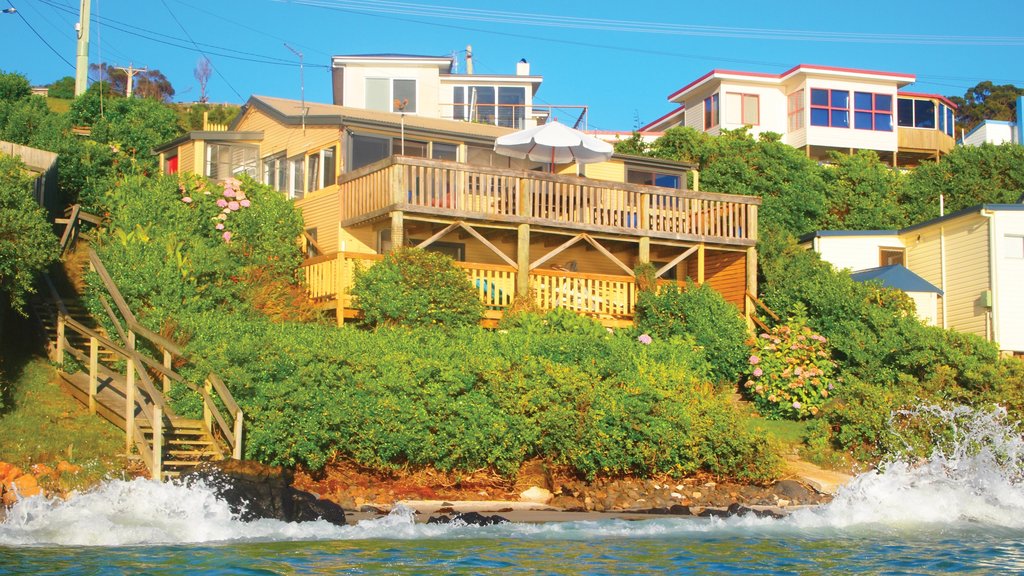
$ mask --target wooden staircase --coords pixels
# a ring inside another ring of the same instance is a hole
[[[116,335],[109,334],[81,303],[77,295],[66,289],[62,295],[48,275],[43,276],[44,289],[31,303],[47,337],[52,360],[58,364],[61,387],[87,408],[125,431],[126,451],[136,450],[154,478],[164,480],[177,477],[202,463],[227,457],[240,458],[242,453],[243,413],[217,374],[210,373],[199,387],[173,369],[175,362],[187,361],[180,346],[139,324],[94,250],[88,248],[87,265],[98,274],[107,293],[99,297]],[[165,396],[174,383],[186,386],[202,399],[203,415],[201,419],[183,417],[175,413]],[[92,217],[75,207],[71,218],[57,220],[68,225],[61,240],[62,255],[68,252],[67,242],[73,242],[81,235],[73,228]],[[66,362],[67,355],[78,362]]]

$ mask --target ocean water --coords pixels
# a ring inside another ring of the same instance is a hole
[[[1000,413],[942,413],[951,422],[950,442],[926,461],[892,461],[881,470],[858,475],[828,505],[800,510],[783,519],[733,518],[722,519],[658,518],[642,521],[608,520],[538,524],[507,524],[487,527],[415,524],[412,511],[398,507],[388,516],[343,527],[317,522],[292,524],[269,520],[241,523],[208,487],[157,483],[148,480],[112,481],[66,501],[32,498],[16,504],[0,528],[0,574],[450,574],[624,574],[629,573],[862,574],[1024,574],[1024,442],[1006,427]]]

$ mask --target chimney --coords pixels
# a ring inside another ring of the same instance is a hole
[[[467,44],[466,51],[466,73],[472,76],[473,72],[472,47],[472,46]]]
[[[524,57],[516,65],[516,76],[530,76],[530,66],[528,62]]]

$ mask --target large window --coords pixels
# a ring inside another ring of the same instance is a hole
[[[412,79],[368,78],[365,81],[365,105],[367,109],[383,111],[417,113],[416,80]]]
[[[441,160],[457,161],[458,145],[449,143],[440,143],[436,142],[432,144],[431,153],[431,159]]]
[[[954,136],[954,117],[952,109],[943,104],[939,104],[938,109],[938,114],[939,130],[950,136]]]
[[[794,131],[804,128],[804,111],[805,107],[804,100],[804,90],[801,89],[789,95],[787,108],[788,112],[788,131]]]
[[[892,131],[892,96],[888,94],[881,94],[862,92],[854,92],[854,127],[858,129],[881,131]]]
[[[752,94],[728,93],[726,96],[726,115],[728,124],[740,124],[744,125],[755,126],[759,124],[759,96]]]
[[[704,129],[707,130],[719,125],[719,113],[720,109],[719,104],[719,95],[716,93],[704,100]]]
[[[427,158],[428,142],[417,141],[399,138],[393,138],[392,145],[393,154],[422,158]]]
[[[898,99],[898,125],[902,127],[910,127],[928,129],[935,129],[937,125],[936,122],[936,106],[935,102],[928,100],[905,98]]]
[[[206,146],[206,158],[205,175],[214,179],[225,179],[235,177],[241,174],[246,174],[253,178],[257,178],[258,150],[255,146],[209,143]]]
[[[879,247],[879,258],[880,266],[905,265],[905,249],[897,247]]]
[[[331,147],[320,150],[308,156],[308,190],[311,192],[336,184],[336,146]]]
[[[288,172],[287,164],[284,153],[280,153],[263,159],[263,183],[268,185],[278,191],[287,192]]]
[[[525,124],[526,89],[522,87],[512,87],[474,86],[457,86],[453,88],[453,119],[495,124],[499,126],[515,128],[523,128]]]
[[[391,139],[387,137],[383,137],[360,134],[351,134],[350,139],[349,151],[350,156],[348,164],[350,172],[357,169],[388,157],[391,155]]]
[[[304,197],[304,172],[305,156],[301,155],[292,158],[288,160],[290,176],[288,194],[289,198],[300,199]]]
[[[810,125],[815,126],[848,128],[850,126],[849,119],[849,92],[844,90],[816,89],[811,89],[811,99],[810,106],[811,114]]]
[[[682,177],[678,174],[658,173],[658,172],[629,169],[627,173],[627,183],[657,186],[666,188],[677,189],[681,188]]]

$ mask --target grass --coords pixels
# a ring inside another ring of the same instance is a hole
[[[91,414],[60,389],[49,361],[23,346],[10,342],[0,349],[0,388],[6,389],[0,412],[0,461],[11,463],[28,472],[34,464],[44,464],[53,468],[62,460],[81,467],[81,471],[75,474],[66,473],[57,478],[45,477],[39,479],[44,488],[61,493],[86,488],[111,475],[120,476],[128,462],[123,455],[125,451],[123,432],[97,416]],[[11,340],[24,335],[30,326],[7,325],[3,328]],[[11,324],[28,324],[11,314],[8,318]]]
[[[72,100],[52,97],[47,97],[47,106],[52,112],[59,113],[65,113],[69,111]]]

